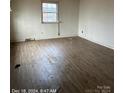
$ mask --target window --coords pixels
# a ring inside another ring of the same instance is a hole
[[[58,4],[56,3],[42,3],[42,22],[45,23],[54,23],[58,22]]]

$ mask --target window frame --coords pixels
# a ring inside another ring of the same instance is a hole
[[[56,1],[42,1],[41,4],[41,20],[42,24],[58,24],[59,22],[59,3]],[[44,14],[43,9],[43,3],[48,3],[49,5],[49,3],[58,5],[57,6],[57,10],[56,17],[57,15],[56,20],[57,18],[56,22],[44,22],[43,19],[43,12]]]

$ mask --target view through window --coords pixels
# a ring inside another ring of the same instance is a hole
[[[51,22],[55,23],[53,22],[58,22],[58,7],[57,3],[42,3],[42,22],[45,23],[53,23]]]

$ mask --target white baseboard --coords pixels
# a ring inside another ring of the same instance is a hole
[[[59,35],[61,36],[55,36],[43,38],[35,38],[35,40],[40,40],[53,39],[58,38],[71,37],[75,37],[79,35],[65,35],[67,36],[63,35]],[[10,40],[10,42],[24,42],[26,38],[25,39],[15,40]]]
[[[97,41],[86,38],[79,35],[79,37],[83,38],[92,42],[100,45],[111,49],[114,50],[114,48],[112,46],[105,44],[102,43]]]
[[[80,35],[79,36],[80,37],[90,41],[92,42],[103,46],[114,50],[115,49],[111,46],[101,43],[97,41],[92,40],[81,36]],[[54,37],[42,38],[38,38],[40,39],[35,38],[35,40],[39,40],[52,39],[59,38],[70,37],[74,37],[78,35],[70,35],[66,36],[58,36]],[[24,42],[25,40],[26,39],[22,40],[12,40],[9,42]]]

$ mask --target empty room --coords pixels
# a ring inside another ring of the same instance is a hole
[[[114,0],[10,0],[10,9],[11,7],[10,16],[10,93],[114,93]]]

